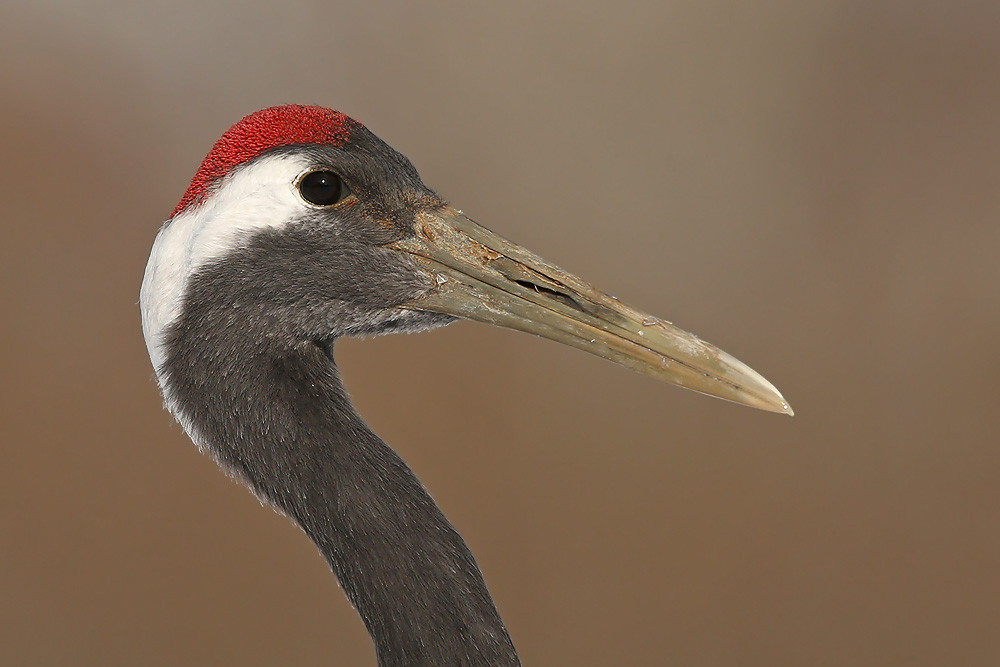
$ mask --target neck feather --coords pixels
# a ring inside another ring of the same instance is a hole
[[[171,334],[168,355],[160,373],[170,405],[195,440],[246,481],[260,495],[297,521],[319,547],[366,624],[375,644],[380,665],[519,665],[517,655],[470,550],[401,458],[368,428],[351,406],[328,348],[311,343],[269,351],[266,340],[258,339],[253,350],[219,341],[211,346],[213,331],[198,324],[199,318],[183,319]]]

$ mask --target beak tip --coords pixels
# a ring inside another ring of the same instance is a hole
[[[788,402],[782,397],[780,393],[776,392],[772,395],[751,397],[745,396],[735,399],[738,403],[763,410],[769,412],[790,416],[794,416],[795,412]]]
[[[719,396],[752,407],[776,413],[794,416],[794,411],[778,389],[767,379],[747,365],[734,357],[712,346],[713,350],[719,361],[717,368],[721,377],[725,377],[736,387],[735,398],[731,395]]]
[[[768,382],[767,387],[771,390],[763,397],[765,404],[760,406],[769,411],[790,416],[794,416],[795,412],[791,406],[773,384]]]
[[[782,394],[772,385],[769,386],[774,392],[765,397],[765,404],[760,406],[769,411],[790,416],[794,416],[795,412],[791,406],[784,398]]]

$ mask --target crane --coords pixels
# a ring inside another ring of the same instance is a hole
[[[140,302],[144,338],[165,404],[197,446],[269,504],[296,521],[322,552],[373,639],[379,665],[518,665],[518,656],[470,550],[404,462],[357,415],[339,376],[332,349],[340,337],[421,331],[464,318],[531,333],[578,348],[682,387],[765,410],[792,415],[789,405],[766,379],[733,357],[664,320],[633,309],[525,249],[480,226],[424,185],[411,163],[358,122],[339,112],[316,106],[284,105],[251,113],[227,130],[208,153],[175,209],[156,235],[142,282]]]

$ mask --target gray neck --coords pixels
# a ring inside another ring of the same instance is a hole
[[[319,547],[366,624],[376,646],[379,665],[520,665],[517,655],[471,552],[400,457],[371,431],[353,409],[337,373],[329,347],[311,343],[269,351],[261,340],[256,351],[235,353],[234,347],[205,345],[213,329],[193,317],[173,330],[164,375],[172,407],[187,420],[201,442],[260,494],[297,521]],[[198,350],[188,357],[182,350]]]

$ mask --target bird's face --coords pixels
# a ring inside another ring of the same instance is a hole
[[[762,377],[731,356],[660,319],[625,306],[576,277],[474,223],[425,187],[411,163],[358,123],[339,113],[313,107],[290,106],[267,109],[247,117],[224,134],[202,165],[176,211],[157,236],[146,272],[141,298],[144,331],[155,368],[169,355],[170,330],[184,317],[216,318],[219,329],[245,336],[248,345],[263,335],[285,345],[327,344],[340,335],[364,335],[429,328],[462,317],[536,334],[579,348],[681,386],[767,410],[791,413],[779,392]]]
[[[143,325],[154,366],[160,366],[167,353],[165,347],[171,327],[193,308],[226,322],[225,311],[231,311],[233,326],[257,327],[290,342],[325,342],[340,336],[414,330],[452,321],[447,315],[398,308],[434,288],[436,279],[406,254],[390,249],[391,244],[413,235],[414,220],[422,212],[440,209],[445,204],[422,183],[410,162],[359,125],[352,123],[350,143],[279,143],[214,175],[205,165],[214,166],[218,153],[233,152],[238,161],[246,136],[224,137],[208,157],[172,218],[160,230],[148,264],[142,292]],[[336,122],[341,119],[333,114],[322,122]]]

